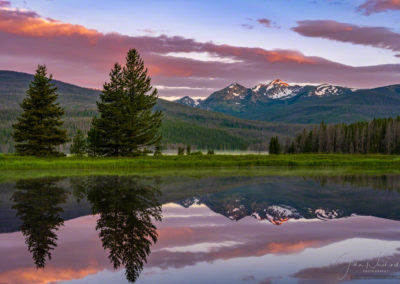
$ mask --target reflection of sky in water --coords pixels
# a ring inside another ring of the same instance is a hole
[[[159,240],[152,248],[152,252],[137,283],[286,283],[313,283],[336,283],[340,273],[345,271],[346,263],[356,260],[370,259],[399,253],[400,243],[400,227],[396,221],[370,217],[353,217],[327,221],[314,220],[309,222],[291,221],[277,227],[266,221],[259,221],[252,217],[246,217],[236,222],[213,212],[204,205],[192,205],[189,209],[170,203],[163,206],[163,221],[157,224]],[[27,250],[21,232],[0,234],[0,253],[3,257],[0,261],[0,283],[127,283],[123,270],[114,271],[110,264],[98,238],[98,234],[95,230],[96,216],[85,216],[65,222],[65,226],[60,228],[58,246],[54,251],[53,257],[44,270],[37,271]],[[370,283],[363,280],[359,283]],[[338,263],[343,265],[335,267]]]

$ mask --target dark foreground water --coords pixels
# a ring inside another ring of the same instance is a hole
[[[72,178],[50,178],[28,179],[0,184],[0,283],[195,283],[399,283],[400,276],[400,176],[284,177],[250,177],[236,175],[219,177],[170,177],[100,176]]]

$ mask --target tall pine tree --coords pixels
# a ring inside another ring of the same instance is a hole
[[[281,152],[281,146],[279,142],[279,139],[276,135],[275,137],[271,137],[269,145],[269,154],[280,154]]]
[[[33,80],[30,84],[27,92],[27,96],[20,105],[24,112],[18,118],[17,123],[13,125],[14,132],[13,136],[16,143],[16,149],[18,154],[23,155],[47,156],[58,155],[62,154],[56,150],[56,146],[64,144],[67,140],[66,130],[61,128],[63,122],[60,117],[65,113],[56,101],[58,97],[57,89],[52,83],[52,76],[47,76],[47,70],[45,65],[39,65]]]
[[[148,75],[144,63],[139,54],[135,49],[130,49],[126,57],[126,65],[122,68],[117,62],[114,66],[110,73],[110,81],[104,84],[100,100],[97,104],[100,116],[93,122],[90,133],[98,133],[100,139],[96,140],[97,145],[89,145],[90,149],[97,148],[97,155],[114,156],[126,156],[139,154],[145,147],[154,145],[160,141],[159,127],[161,126],[161,111],[152,111],[157,101],[157,89],[153,89],[151,85],[151,79]]]

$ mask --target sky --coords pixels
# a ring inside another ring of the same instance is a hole
[[[187,95],[197,98],[206,96],[234,82],[250,87],[278,78],[289,83],[326,83],[357,88],[367,88],[400,83],[400,0],[220,0],[216,1],[158,0],[148,1],[126,0],[0,0],[0,70],[10,70],[33,73],[38,64],[45,64],[55,79],[87,87],[101,89],[104,82],[108,81],[108,74],[115,61],[123,64],[126,53],[130,48],[136,48],[143,58],[154,85],[159,91],[160,98],[174,99]]]

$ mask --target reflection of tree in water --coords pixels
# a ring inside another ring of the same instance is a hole
[[[57,245],[57,236],[55,232],[63,223],[63,219],[59,216],[62,209],[60,205],[66,201],[67,193],[64,189],[56,186],[57,178],[39,178],[41,179],[21,180],[17,181],[16,186],[16,190],[12,196],[14,203],[13,207],[17,212],[17,216],[22,220],[21,231],[25,237],[28,248],[32,254],[35,263],[38,268],[44,268],[46,261],[46,257],[51,260],[51,252]]]
[[[400,175],[344,175],[342,176],[326,176],[312,177],[313,179],[318,181],[321,185],[321,186],[325,186],[327,184],[337,184],[345,186],[346,185],[350,185],[358,187],[368,187],[376,189],[394,191],[400,191]]]
[[[137,179],[131,177],[105,176],[101,177],[89,177],[87,183],[87,196],[92,205],[93,214],[100,214],[96,229],[100,230],[99,236],[102,242],[104,248],[109,250],[109,258],[116,270],[121,265],[125,266],[127,279],[133,282],[137,279],[150,252],[151,245],[157,241],[157,233],[156,228],[152,221],[153,217],[156,221],[161,221],[161,207],[158,201],[159,191],[152,186],[143,183]]]

